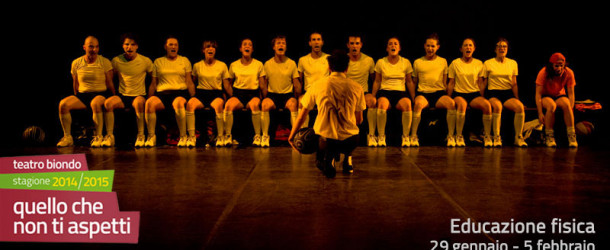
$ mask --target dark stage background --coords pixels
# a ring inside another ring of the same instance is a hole
[[[2,17],[4,52],[4,78],[1,99],[3,114],[0,146],[11,146],[19,142],[23,129],[31,125],[41,126],[47,133],[48,142],[52,145],[62,136],[56,107],[63,97],[72,94],[70,68],[71,61],[84,54],[82,46],[85,37],[91,34],[99,38],[100,54],[110,59],[123,52],[119,38],[123,32],[134,32],[141,36],[139,52],[153,60],[164,55],[163,44],[168,35],[178,36],[180,43],[180,54],[189,58],[192,64],[202,59],[200,49],[203,39],[213,39],[219,42],[216,58],[229,64],[241,57],[238,50],[240,38],[249,37],[254,41],[254,58],[264,62],[274,54],[269,41],[277,34],[286,35],[288,40],[288,56],[294,60],[309,53],[308,36],[313,31],[321,32],[325,41],[324,52],[329,53],[335,48],[345,48],[348,33],[357,32],[363,34],[364,44],[362,51],[376,60],[386,55],[385,44],[390,36],[399,36],[402,44],[401,55],[412,61],[424,55],[423,44],[426,36],[436,31],[441,38],[441,47],[438,54],[450,62],[461,55],[458,49],[464,37],[473,37],[477,43],[475,57],[483,61],[494,56],[495,40],[502,35],[510,41],[508,56],[520,64],[518,82],[522,101],[529,107],[534,107],[535,77],[553,52],[563,52],[577,77],[576,100],[592,99],[606,105],[608,99],[603,55],[606,41],[600,37],[607,25],[601,6],[575,2],[569,4],[556,2],[536,3],[477,1],[443,3],[438,1],[415,2],[353,1],[341,3],[323,1],[309,2],[267,2],[249,1],[184,2],[172,1],[143,3],[126,1],[117,3],[107,2],[93,2],[65,5],[55,3],[19,4],[12,7],[5,6]],[[531,120],[537,117],[526,117]]]

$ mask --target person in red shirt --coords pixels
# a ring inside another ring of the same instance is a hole
[[[575,84],[574,72],[566,66],[566,58],[560,53],[555,53],[550,57],[548,65],[541,69],[538,74],[536,81],[536,96],[535,94],[539,122],[544,124],[546,137],[545,142],[548,147],[556,147],[553,128],[555,119],[555,112],[558,106],[563,111],[564,121],[566,125],[569,143],[569,147],[578,147],[574,125],[574,117],[573,110],[575,98],[574,89]],[[547,111],[543,114],[543,109]]]

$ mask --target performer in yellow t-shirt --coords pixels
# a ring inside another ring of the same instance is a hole
[[[466,38],[462,43],[460,50],[463,56],[454,60],[450,65],[448,71],[448,76],[449,80],[448,87],[448,95],[452,96],[456,104],[457,111],[456,118],[456,146],[465,146],[464,138],[462,133],[465,121],[466,110],[468,106],[482,111],[482,117],[484,132],[484,147],[492,147],[492,140],[490,135],[491,127],[491,106],[488,100],[482,96],[483,91],[480,85],[479,76],[483,69],[483,62],[473,57],[475,49],[475,41],[471,38]]]
[[[330,73],[327,58],[329,55],[323,52],[322,49],[324,42],[321,33],[315,32],[310,34],[310,39],[308,43],[311,48],[311,52],[308,54],[298,59],[298,69],[300,76],[300,82],[303,83],[303,88],[298,88],[296,93],[299,99],[299,100],[306,91],[311,87],[312,83],[329,75]],[[303,126],[307,127],[309,123],[309,116],[306,116]],[[299,101],[299,108],[303,107],[302,106]]]
[[[260,109],[261,97],[260,89],[266,89],[265,74],[263,63],[252,57],[253,49],[253,43],[251,39],[246,38],[241,41],[240,51],[243,56],[229,65],[229,77],[233,83],[226,90],[230,97],[226,103],[224,112],[225,118],[225,145],[232,145],[232,136],[231,132],[233,123],[233,111],[245,107],[251,111],[252,121],[254,131],[253,146],[260,146],[261,142],[261,113]]]
[[[522,134],[525,119],[524,106],[519,99],[517,83],[518,66],[516,61],[506,57],[508,50],[508,41],[501,37],[496,44],[495,52],[497,56],[484,62],[484,70],[482,73],[482,86],[487,87],[486,96],[490,102],[492,110],[493,147],[502,147],[502,142],[500,134],[501,115],[504,106],[515,113],[514,118],[514,126],[515,134],[514,145],[521,147],[526,147],[527,145],[524,140]]]
[[[188,135],[187,146],[196,146],[195,123],[195,110],[202,109],[207,106],[215,110],[215,118],[217,129],[216,146],[224,146],[224,117],[223,113],[225,101],[223,94],[223,86],[229,85],[229,75],[227,65],[222,61],[215,59],[217,45],[217,41],[204,41],[202,45],[202,52],[204,55],[204,59],[194,64],[193,69],[193,81],[197,82],[196,89],[196,95],[189,100],[186,105],[186,122]]]
[[[454,135],[455,131],[455,123],[456,113],[455,102],[447,94],[447,87],[446,83],[447,77],[447,60],[437,55],[436,53],[440,47],[438,35],[434,34],[426,39],[424,46],[426,55],[414,61],[413,79],[417,88],[417,95],[414,99],[413,118],[411,129],[411,146],[419,146],[417,132],[419,124],[421,120],[421,113],[423,109],[432,105],[436,108],[441,108],[447,110],[446,118],[448,127],[447,142],[448,147],[456,146]]]
[[[409,133],[411,125],[412,113],[411,100],[406,90],[413,96],[414,87],[411,76],[413,69],[409,60],[399,55],[401,48],[399,39],[394,37],[389,39],[386,48],[388,55],[377,61],[375,68],[376,75],[372,90],[372,95],[377,97],[377,128],[378,136],[376,141],[378,146],[386,146],[385,130],[387,119],[387,110],[393,107],[401,111],[402,115],[402,126],[403,130],[401,146],[407,147],[411,145],[409,138]]]
[[[177,146],[182,147],[186,146],[187,139],[185,105],[188,99],[195,94],[195,90],[191,75],[192,67],[188,58],[178,55],[179,43],[177,38],[173,37],[169,37],[166,41],[164,47],[166,51],[166,55],[155,60],[152,75],[152,81],[149,90],[149,97],[146,102],[145,107],[145,115],[148,131],[148,137],[145,146],[156,146],[156,140],[155,130],[157,117],[155,113],[168,107],[173,108],[180,135],[180,139]]]
[[[369,90],[369,81],[374,81],[375,77],[375,62],[371,57],[361,52],[363,44],[361,35],[355,34],[349,36],[347,45],[348,49],[348,54],[350,58],[348,69],[346,73],[347,77],[355,81],[361,85],[365,94],[365,99],[367,107],[367,119],[369,130],[367,138],[367,146],[377,146],[377,139],[375,135],[377,120],[377,114],[376,99]]]
[[[277,36],[272,41],[273,50],[275,51],[274,57],[265,62],[264,66],[267,82],[267,91],[263,90],[264,98],[262,102],[261,124],[262,128],[262,137],[261,146],[266,147],[270,146],[269,143],[270,137],[268,133],[270,122],[270,116],[269,111],[280,107],[288,109],[291,114],[291,124],[294,124],[297,115],[298,109],[297,101],[294,94],[294,89],[300,87],[299,76],[296,63],[285,55],[287,47],[285,36]]]
[[[137,127],[137,133],[135,147],[140,147],[144,146],[145,140],[145,133],[144,128],[145,122],[144,118],[146,94],[145,83],[146,77],[151,75],[153,64],[151,60],[147,57],[137,53],[138,47],[138,41],[135,35],[131,34],[124,34],[121,39],[124,53],[113,58],[112,63],[115,75],[117,75],[119,83],[119,94],[108,98],[104,104],[105,110],[105,121],[107,134],[102,143],[103,146],[113,146],[115,141],[113,133],[114,123],[114,109],[120,109],[125,108],[125,104],[129,105],[133,107],[136,115]]]
[[[71,128],[72,118],[70,112],[71,110],[84,109],[90,108],[93,114],[93,120],[95,127],[95,134],[91,144],[92,147],[100,147],[103,139],[102,133],[104,120],[103,113],[103,105],[107,97],[115,94],[115,90],[112,81],[112,66],[110,61],[99,54],[99,42],[97,38],[90,36],[85,39],[83,47],[85,55],[78,58],[72,62],[71,71],[73,82],[73,95],[63,98],[59,104],[59,116],[63,132],[63,136],[56,146],[63,147],[72,146],[74,143],[71,133]]]

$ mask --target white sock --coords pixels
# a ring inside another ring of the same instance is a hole
[[[94,112],[93,115],[93,120],[95,127],[95,134],[96,136],[100,136],[103,135],[103,126],[104,118],[103,120],[104,114],[101,112]]]
[[[291,126],[294,126],[294,124],[298,116],[298,112],[290,112],[290,118]]]
[[[419,124],[421,120],[421,112],[413,112],[413,115],[411,129],[411,136],[417,136],[417,132]]]
[[[446,117],[448,129],[448,134],[449,136],[453,136],[455,134],[456,124],[456,110],[452,109],[448,110],[447,109]]]
[[[157,118],[156,113],[145,113],[145,118],[147,126],[148,131],[148,135],[151,136],[155,135],[156,124]]]
[[[463,129],[465,122],[465,112],[457,112],[455,122],[456,122],[455,126],[456,130],[456,135],[463,135]]]
[[[253,111],[251,112],[252,122],[253,126],[255,135],[260,135],[261,133],[261,111]]]
[[[104,112],[104,120],[105,122],[107,135],[111,135],[113,134],[114,126],[114,112]]]
[[[525,114],[523,113],[515,113],[514,118],[514,122],[515,136],[521,136],[523,131],[525,116]]]
[[[493,132],[494,136],[498,136],[500,135],[501,119],[501,113],[492,113],[492,124]]]
[[[567,134],[568,136],[573,135],[575,135],[575,127],[573,126],[567,126],[566,131],[567,129]]]
[[[378,135],[381,136],[385,136],[385,131],[387,120],[387,110],[383,109],[377,109],[377,125]]]
[[[484,135],[489,136],[491,135],[491,129],[492,119],[492,115],[487,115],[483,114],[482,116],[482,120],[484,131]]]
[[[266,112],[261,112],[260,119],[262,128],[262,135],[264,136],[268,136],[268,132],[270,124],[270,114],[267,110]]]
[[[186,128],[189,136],[194,136],[196,135],[196,131],[195,126],[196,122],[195,113],[192,111],[186,111],[185,115],[186,121]]]
[[[145,114],[141,113],[136,112],[137,125],[138,135],[144,135],[144,126],[145,122],[144,115]]]
[[[230,135],[231,133],[232,128],[233,124],[233,115],[232,111],[224,111],[223,115],[224,115],[225,134],[226,135]]]
[[[369,129],[369,133],[370,135],[374,135],[376,130],[377,120],[377,108],[368,108],[367,113],[367,118]]]
[[[60,121],[64,135],[65,136],[70,136],[71,134],[71,126],[72,120],[70,112],[64,114],[60,114]]]
[[[402,122],[403,132],[403,136],[409,136],[410,130],[411,129],[412,117],[413,112],[411,111],[403,111],[402,114]]]
[[[218,136],[220,136],[224,134],[224,120],[223,113],[216,113],[216,120],[217,130]]]
[[[186,136],[186,113],[185,109],[181,108],[175,110],[175,114],[176,120],[178,127],[180,135],[180,137]]]

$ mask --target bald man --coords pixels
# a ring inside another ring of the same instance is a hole
[[[95,127],[95,132],[94,137],[91,143],[91,147],[100,147],[103,139],[102,132],[104,122],[103,115],[103,106],[107,97],[115,94],[115,90],[112,81],[112,66],[110,60],[98,54],[99,52],[99,42],[97,38],[90,36],[85,39],[83,47],[85,54],[72,62],[71,69],[71,73],[73,80],[73,94],[61,100],[59,106],[59,117],[64,135],[57,145],[59,147],[73,146],[73,139],[71,133],[71,125],[72,119],[70,114],[71,110],[84,109],[90,109]]]

